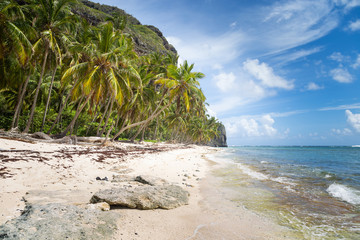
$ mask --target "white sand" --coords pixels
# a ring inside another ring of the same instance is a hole
[[[218,179],[210,174],[212,170],[219,165],[206,159],[206,154],[217,152],[215,148],[192,146],[185,149],[177,149],[179,145],[161,145],[145,144],[140,147],[166,147],[175,149],[170,151],[127,156],[125,160],[117,156],[101,158],[101,154],[93,154],[97,151],[103,151],[96,147],[43,143],[30,143],[0,138],[0,201],[0,225],[10,219],[19,216],[24,207],[23,196],[30,202],[42,203],[57,202],[75,204],[84,204],[88,203],[93,193],[101,189],[109,188],[115,184],[108,181],[96,181],[96,177],[106,177],[111,180],[113,175],[126,174],[131,176],[144,175],[150,175],[159,177],[183,187],[190,192],[190,201],[188,205],[171,210],[153,210],[115,209],[110,211],[118,211],[122,215],[118,225],[118,231],[114,239],[204,239],[290,239],[286,230],[278,225],[244,208],[235,206],[223,197],[224,191],[218,191]],[[135,145],[118,143],[117,147],[131,150]],[[8,177],[3,176],[4,170],[9,173]],[[39,154],[26,152],[22,150],[30,150]],[[84,153],[78,156],[77,152]],[[9,157],[14,158],[10,162]],[[65,154],[62,150],[66,152],[71,154]]]

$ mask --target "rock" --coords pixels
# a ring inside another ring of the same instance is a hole
[[[65,136],[65,137],[57,139],[52,141],[54,143],[70,144],[71,144],[73,143],[72,138],[69,136]]]
[[[227,147],[227,140],[225,126],[222,124],[221,123],[218,129],[219,133],[219,135],[212,140],[208,145],[214,147]]]
[[[32,134],[31,135],[32,138],[41,139],[48,140],[52,140],[52,138],[48,135],[42,132],[36,132]]]
[[[159,178],[151,176],[145,175],[136,176],[134,180],[143,184],[154,186],[160,186],[169,184],[166,180]]]
[[[167,185],[159,186],[155,186],[147,185],[136,187],[131,189],[121,188],[117,188],[102,190],[98,192],[93,195],[90,201],[91,203],[106,202],[110,205],[120,206],[124,207],[141,209],[144,210],[160,208],[163,209],[172,209],[178,207],[182,205],[188,204],[189,197],[189,193],[177,185]]]
[[[76,206],[68,205],[64,205],[56,203],[41,205],[27,205],[22,213],[22,215],[15,219],[8,221],[3,225],[0,226],[0,239],[35,239],[39,240],[52,239],[56,240],[65,239],[110,239],[117,228],[116,225],[117,220],[120,216],[116,213],[112,212],[105,213],[99,210],[84,209]]]
[[[96,210],[97,208],[97,210],[106,211],[110,211],[110,205],[108,203],[104,202],[99,202],[101,203],[89,204],[86,206],[86,209]]]

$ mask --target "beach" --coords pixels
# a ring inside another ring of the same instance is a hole
[[[141,175],[158,177],[181,187],[190,193],[189,204],[170,210],[159,209],[149,210],[143,210],[120,208],[112,208],[109,212],[117,212],[121,216],[117,223],[117,229],[111,239],[291,239],[291,232],[270,219],[251,211],[231,200],[232,193],[230,189],[222,188],[221,179],[213,173],[218,169],[224,167],[227,163],[217,162],[211,156],[222,150],[210,147],[190,145],[154,143],[132,144],[128,143],[113,143],[105,147],[100,147],[94,144],[80,145],[75,145],[38,142],[0,138],[0,148],[1,152],[0,173],[1,178],[0,191],[0,225],[20,215],[25,206],[25,202],[35,204],[57,203],[80,206],[85,206],[95,192],[116,186],[111,180],[115,177],[131,177]]]

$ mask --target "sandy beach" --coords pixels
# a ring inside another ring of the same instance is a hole
[[[30,142],[0,138],[0,225],[11,219],[19,216],[25,205],[25,201],[32,203],[61,203],[81,206],[87,204],[94,193],[99,190],[114,187],[118,183],[111,183],[112,177],[129,177],[141,175],[149,175],[159,177],[182,187],[190,193],[189,204],[170,210],[157,209],[153,210],[144,210],[117,208],[109,210],[118,212],[121,216],[118,222],[117,229],[113,239],[290,239],[288,230],[269,220],[229,201],[230,190],[221,188],[221,180],[212,173],[223,164],[209,159],[211,155],[221,150],[208,147],[148,143],[140,144],[114,143],[106,147],[100,147],[93,145],[72,145],[38,142]],[[97,178],[109,180],[95,180]]]

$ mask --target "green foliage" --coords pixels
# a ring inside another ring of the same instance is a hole
[[[20,8],[15,2],[8,0],[0,4],[0,25],[2,33],[11,33],[0,39],[0,67],[9,73],[1,72],[0,105],[0,129],[8,130],[12,127],[18,127],[21,131],[30,132],[42,131],[56,135],[74,134],[80,136],[105,136],[122,140],[166,141],[205,144],[217,136],[218,121],[206,115],[205,98],[197,81],[205,76],[201,72],[192,72],[194,65],[186,62],[178,66],[178,57],[172,52],[159,30],[151,26],[143,26],[134,18],[119,9],[86,1],[79,2],[68,0],[53,0],[31,1],[31,5],[26,4]],[[72,14],[77,14],[86,19],[80,20]]]

